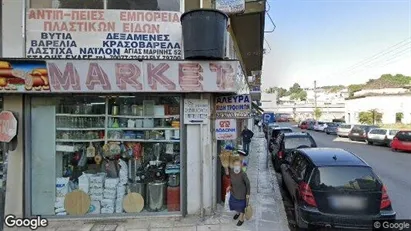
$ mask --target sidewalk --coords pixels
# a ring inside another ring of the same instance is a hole
[[[250,155],[247,172],[251,185],[251,202],[253,206],[254,216],[250,221],[247,221],[240,227],[235,226],[237,222],[232,219],[234,213],[228,213],[224,211],[223,206],[218,205],[219,212],[212,216],[202,219],[195,216],[190,216],[183,218],[138,218],[126,221],[112,221],[113,225],[100,225],[93,223],[70,221],[62,223],[52,224],[44,230],[55,231],[233,231],[237,230],[242,231],[289,231],[288,224],[280,191],[275,174],[270,162],[270,167],[267,169],[266,149],[267,145],[263,133],[256,133],[250,147]]]

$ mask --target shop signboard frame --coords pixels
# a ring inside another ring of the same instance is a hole
[[[216,140],[233,140],[237,139],[237,123],[236,119],[216,119],[215,122],[215,126]]]
[[[184,99],[184,124],[207,124],[210,116],[210,105],[208,100],[206,99]]]
[[[238,65],[238,60],[224,61],[207,61],[153,60],[49,60],[11,59],[2,59],[0,63],[0,71],[3,75],[0,79],[0,92],[15,93],[123,93],[150,92],[166,93],[197,92],[210,92],[232,93],[237,91],[236,76]]]
[[[31,58],[81,59],[112,59],[116,58],[123,59],[182,59],[182,29],[180,21],[181,12],[165,11],[123,10],[108,9],[104,10],[96,9],[43,9],[28,9],[26,17],[26,57]]]
[[[249,94],[244,94],[242,95],[221,96],[216,98],[215,105],[216,118],[218,119],[239,118],[250,118],[251,116],[251,111],[252,105],[251,107],[252,100]]]

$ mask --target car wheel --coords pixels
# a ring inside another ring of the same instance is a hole
[[[305,223],[302,219],[299,213],[297,201],[296,199],[294,202],[294,215],[296,224],[299,229],[307,229],[309,228],[308,224]]]
[[[337,135],[339,137],[343,137],[341,135]]]
[[[280,170],[280,165],[279,161],[277,157],[274,157],[274,169],[276,172],[280,172],[281,168]]]
[[[330,133],[328,132],[325,133],[328,135],[330,135]]]
[[[394,148],[390,149],[393,151],[391,152],[397,152],[398,150]]]

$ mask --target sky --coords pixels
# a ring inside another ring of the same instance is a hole
[[[374,79],[385,73],[411,75],[411,0],[272,0],[268,0],[269,5],[267,9],[276,26],[274,32],[265,34],[265,48],[267,53],[264,55],[263,64],[262,83],[265,88],[272,87],[288,87],[297,82],[303,87],[313,87],[315,80],[319,86],[344,84],[344,85],[364,83],[369,79]],[[271,22],[266,15],[266,31],[270,31],[273,27]]]

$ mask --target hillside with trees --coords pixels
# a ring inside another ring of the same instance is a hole
[[[344,89],[344,88],[348,88],[349,94],[351,96],[353,96],[355,92],[368,89],[398,88],[407,87],[411,87],[411,76],[407,76],[400,74],[393,75],[391,74],[385,74],[376,79],[369,79],[366,83],[362,84],[352,84],[347,86],[341,85],[333,85],[318,87],[320,89],[324,89],[332,93],[337,92]],[[292,98],[304,98],[304,93],[306,99],[306,92],[302,89],[298,83],[296,83],[289,89],[274,87],[272,87],[266,90],[266,93],[271,93],[278,92],[278,97],[289,96],[293,95]]]

